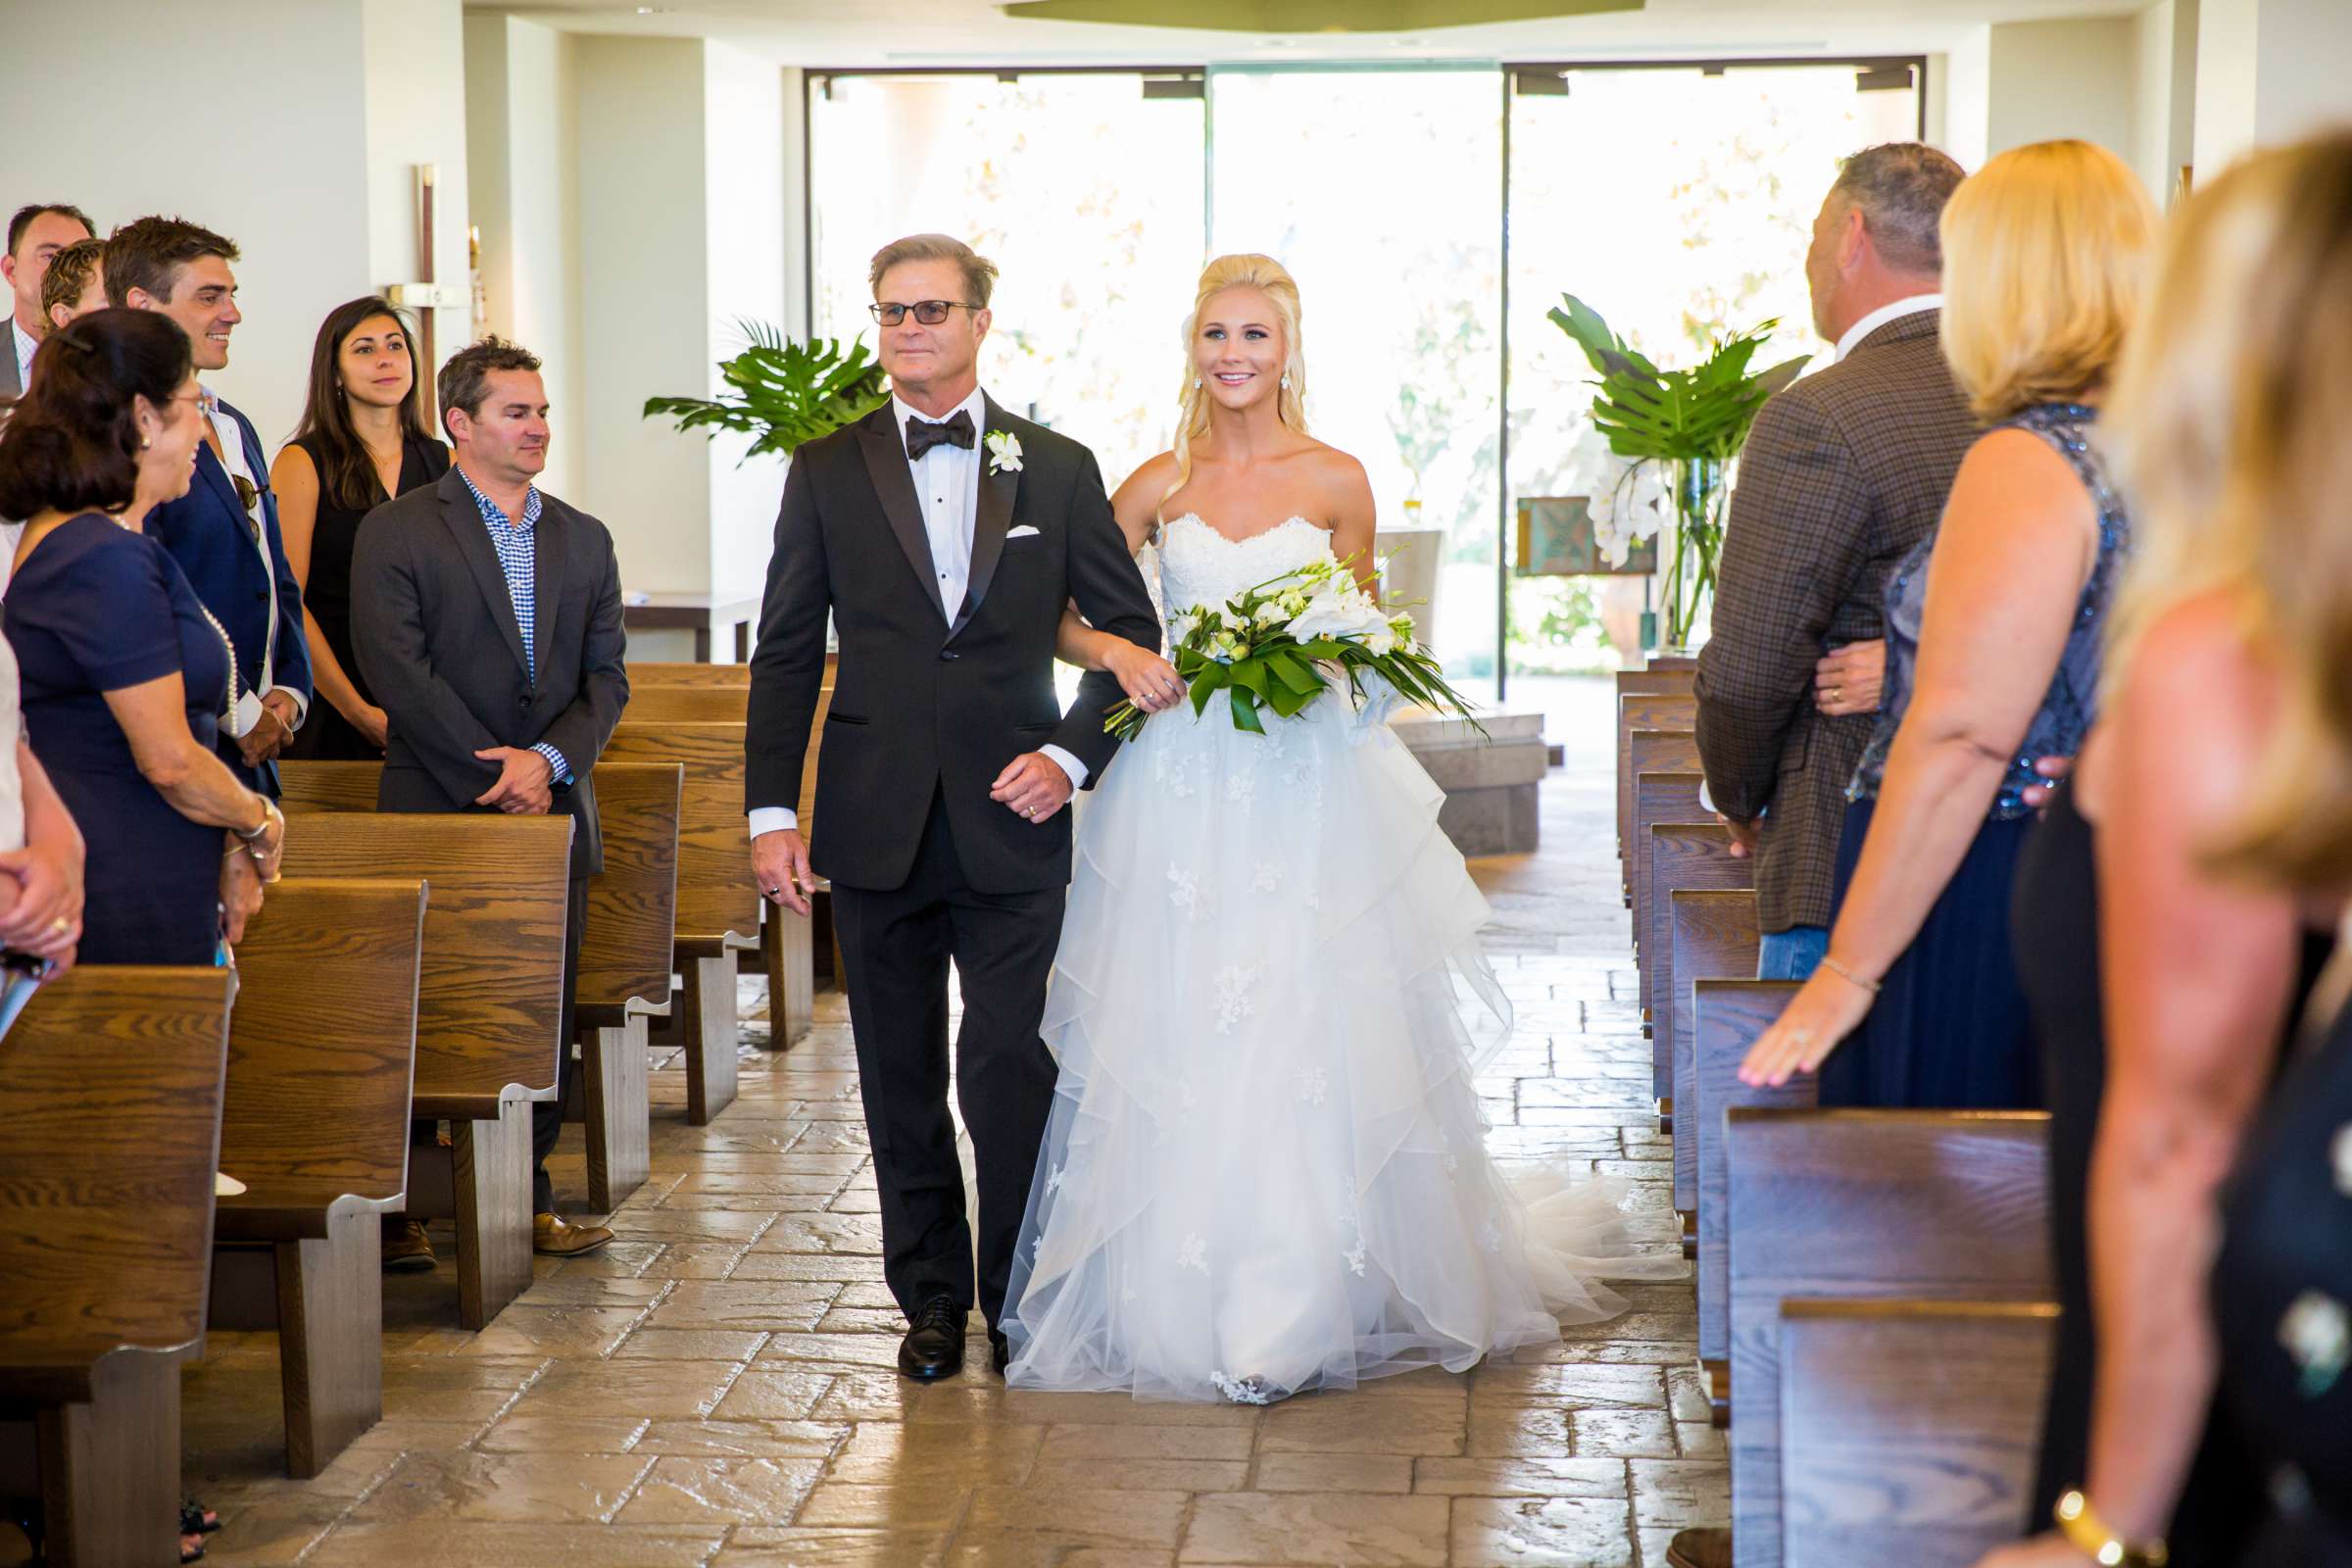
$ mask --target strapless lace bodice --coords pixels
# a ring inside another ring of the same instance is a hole
[[[1163,612],[1171,614],[1204,604],[1218,604],[1277,576],[1331,556],[1328,531],[1303,518],[1295,516],[1272,528],[1239,541],[1226,538],[1197,516],[1188,514],[1164,525],[1158,547]]]

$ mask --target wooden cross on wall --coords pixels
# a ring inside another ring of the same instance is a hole
[[[437,165],[427,163],[413,166],[416,193],[419,271],[417,281],[390,284],[384,292],[391,303],[411,309],[416,317],[418,359],[417,372],[423,416],[428,429],[437,427],[439,414],[434,384],[441,357],[437,354],[435,310],[468,304],[469,291],[438,281],[435,258]]]

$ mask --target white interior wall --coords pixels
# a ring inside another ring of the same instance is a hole
[[[624,588],[633,591],[708,592],[711,583],[710,461],[700,439],[639,416],[648,395],[696,393],[710,385],[710,235],[705,179],[705,45],[702,41],[581,36],[576,54],[582,393],[577,412],[556,433],[582,452],[581,503],[604,520],[614,535]]]
[[[2071,137],[2095,142],[2130,160],[2134,154],[2134,18],[2117,17],[2004,24],[1989,27],[1987,121],[1987,154],[2042,140]]]
[[[713,396],[723,385],[715,365],[744,348],[743,319],[784,326],[786,150],[780,130],[784,116],[783,77],[776,65],[715,43],[705,54],[704,172],[709,268],[706,383]],[[741,462],[750,438],[722,433],[709,444],[710,592],[723,599],[757,595],[763,586],[784,466],[773,455]]]
[[[2352,5],[2345,0],[2202,0],[2198,30],[2193,159],[2199,180],[2210,180],[2238,156],[2256,147],[2280,143],[2352,118]]]
[[[1990,26],[1977,26],[1930,67],[1936,89],[1931,97],[1929,139],[1973,172],[1988,156],[1990,78]]]
[[[371,287],[422,280],[416,165],[432,164],[437,173],[433,275],[464,302],[468,278],[466,232],[469,209],[464,25],[460,0],[361,0],[363,67],[366,87],[367,175]],[[444,359],[470,340],[470,308],[463,303],[431,312],[436,354]]]
[[[51,133],[0,137],[0,198],[10,210],[30,200],[77,203],[105,230],[143,214],[177,214],[228,235],[243,251],[236,269],[245,318],[233,335],[230,367],[210,380],[251,416],[271,451],[290,434],[303,401],[312,340],[327,310],[378,284],[371,260],[368,100],[362,0],[207,0],[199,38],[181,0],[79,0],[74,5],[15,5],[8,9],[4,30],[10,60],[37,73],[43,102],[114,108],[72,115]],[[220,92],[212,75],[220,40],[241,40],[267,68],[253,92]],[[179,97],[181,104],[164,119],[123,101],[127,83],[140,99]],[[415,70],[460,67],[417,59]]]

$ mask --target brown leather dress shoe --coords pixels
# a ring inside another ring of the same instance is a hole
[[[568,1257],[594,1251],[608,1245],[614,1237],[609,1227],[570,1224],[552,1212],[542,1212],[535,1215],[533,1225],[533,1250],[538,1255]]]
[[[1733,1533],[1726,1528],[1708,1527],[1688,1529],[1678,1532],[1669,1544],[1666,1559],[1671,1568],[1733,1568]]]
[[[436,1257],[423,1222],[411,1219],[390,1221],[384,1224],[381,1241],[381,1265],[384,1272],[416,1273],[431,1271],[436,1265]]]

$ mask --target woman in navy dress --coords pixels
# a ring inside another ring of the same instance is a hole
[[[1964,459],[1936,536],[1899,565],[1888,586],[1886,711],[1852,784],[1838,862],[1829,956],[1746,1057],[1740,1076],[1753,1085],[1819,1069],[1823,1104],[1877,1107],[2035,1108],[2041,1081],[2008,934],[2012,880],[2033,813],[2023,799],[2037,757],[2074,755],[2095,714],[2101,629],[2131,527],[2096,446],[2096,409],[2137,309],[2158,232],[2157,213],[2135,175],[2112,154],[2081,141],[2022,146],[1991,161],[1955,192],[1941,220],[1944,265],[1943,341],[1957,379],[1989,428]]]
[[[150,508],[186,492],[202,426],[188,342],[178,326],[161,314],[107,309],[82,318],[45,342],[31,386],[0,433],[0,514],[27,518],[0,619],[20,664],[24,719],[31,747],[87,839],[82,962],[211,964],[260,904],[262,883],[274,877],[285,825],[274,805],[235,780],[210,745],[233,682],[231,647],[168,554],[140,530]]]

